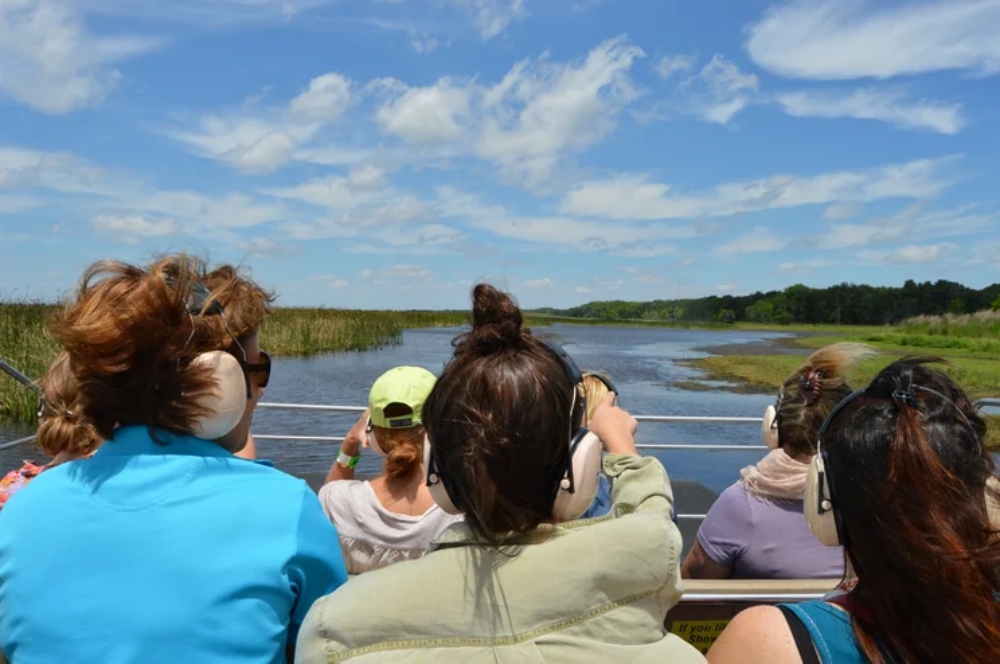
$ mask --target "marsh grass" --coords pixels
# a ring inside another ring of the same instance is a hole
[[[456,311],[390,311],[285,308],[277,310],[262,326],[260,334],[261,346],[275,355],[304,356],[328,352],[373,350],[400,343],[403,330],[413,328],[459,326],[468,323],[468,313]]]
[[[26,303],[0,303],[0,357],[29,377],[38,379],[57,354],[56,344],[47,331],[49,320],[55,309],[54,305]],[[32,421],[38,408],[38,400],[35,394],[4,373],[0,372],[0,421],[27,422]]]
[[[371,350],[400,343],[404,329],[463,325],[468,323],[468,313],[456,311],[371,311],[328,309],[289,309],[279,309],[261,328],[261,346],[276,356],[301,356],[329,352]],[[0,357],[31,378],[39,378],[58,353],[56,343],[48,333],[48,324],[56,308],[55,304],[21,303],[0,303]],[[0,373],[0,422],[29,423],[33,421],[38,407],[37,397],[6,374]]]

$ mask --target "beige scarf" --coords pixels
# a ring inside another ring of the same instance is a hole
[[[785,453],[783,449],[779,448],[773,450],[757,464],[742,468],[740,482],[748,492],[760,498],[786,500],[803,500],[804,488],[809,464],[794,459]]]

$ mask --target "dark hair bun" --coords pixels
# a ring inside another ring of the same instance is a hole
[[[466,348],[481,355],[508,349],[516,349],[526,347],[528,331],[522,328],[523,315],[510,295],[488,284],[480,283],[473,288],[472,330],[459,342]]]

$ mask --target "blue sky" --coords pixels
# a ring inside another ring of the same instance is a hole
[[[568,306],[591,300],[687,297],[849,281],[900,285],[905,280],[953,279],[978,288],[1000,280],[1000,213],[996,184],[1000,175],[1000,0],[890,1],[468,0],[0,0],[0,296],[50,298],[70,290],[87,263],[104,257],[140,262],[159,252],[188,249],[218,261],[242,262],[286,304],[384,308],[465,308],[471,284],[487,279],[513,291],[524,306]]]

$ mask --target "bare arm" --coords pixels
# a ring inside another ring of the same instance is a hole
[[[365,431],[370,413],[367,408],[352,428],[346,435],[341,447],[340,451],[350,456],[359,456],[366,438]],[[332,465],[326,478],[326,483],[340,480],[354,480],[355,470],[335,461]]]
[[[773,606],[755,606],[741,612],[732,620],[712,646],[707,655],[708,664],[755,664],[763,662],[770,664],[803,664],[786,620],[779,609]]]
[[[704,550],[700,543],[696,540],[684,561],[681,570],[682,578],[699,579],[729,579],[732,573],[732,564],[719,564],[711,559]]]

